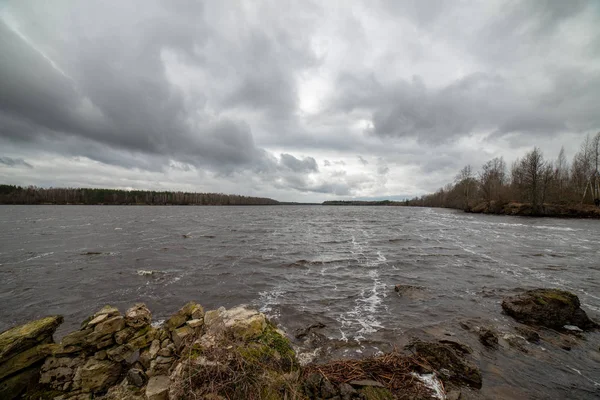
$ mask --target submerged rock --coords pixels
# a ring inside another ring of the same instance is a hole
[[[481,343],[490,348],[496,348],[498,345],[498,336],[494,330],[489,328],[481,328],[479,331],[479,339]]]
[[[480,370],[473,364],[455,351],[452,347],[442,343],[416,341],[407,346],[414,351],[416,355],[426,360],[431,367],[440,372],[442,379],[448,381],[461,385],[464,384],[479,389],[482,385],[482,380]]]
[[[549,328],[561,330],[566,325],[573,325],[581,329],[586,330],[597,328],[599,326],[588,317],[586,313],[580,307],[580,303],[577,296],[569,292],[557,289],[537,289],[530,290],[518,295],[505,298],[502,303],[502,307],[506,313],[514,318],[518,321],[526,324],[544,326]]]

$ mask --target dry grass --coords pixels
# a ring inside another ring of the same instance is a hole
[[[419,398],[427,399],[432,398],[431,392],[412,372],[432,369],[427,362],[413,355],[409,356],[401,354],[396,350],[390,353],[375,357],[357,360],[342,360],[320,365],[311,365],[306,367],[303,372],[304,379],[314,373],[318,373],[334,384],[359,380],[373,380],[382,384],[388,389],[399,399],[408,398],[412,399]]]

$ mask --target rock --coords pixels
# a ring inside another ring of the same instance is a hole
[[[41,384],[49,385],[51,388],[59,390],[69,390],[73,382],[76,369],[83,365],[85,360],[82,356],[77,357],[48,357],[45,361],[41,369],[41,374],[39,380]]]
[[[413,300],[422,300],[428,298],[424,287],[413,285],[409,285],[399,284],[394,287],[395,292],[401,297],[407,298]]]
[[[197,304],[195,304],[195,305],[192,309],[192,311],[190,317],[193,319],[198,319],[203,320],[204,318],[204,313],[205,315],[204,309],[201,305]]]
[[[566,325],[562,327],[564,328],[563,329],[570,332],[580,333],[584,331],[583,330],[576,326],[572,325]]]
[[[379,387],[370,386],[366,386],[359,391],[365,400],[393,400],[394,396],[392,394],[388,389]]]
[[[190,327],[194,329],[200,327],[204,325],[204,320],[202,319],[193,319],[186,322],[186,324]]]
[[[88,322],[87,327],[93,327],[99,323],[104,321],[104,320],[108,319],[108,314],[102,314],[94,318],[90,321]]]
[[[53,348],[58,345],[52,344],[42,344],[26,350],[20,353],[0,364],[0,380],[17,372],[26,369],[42,360],[52,353]]]
[[[162,348],[158,351],[157,355],[161,357],[171,357],[173,354],[171,350],[172,349],[166,348]]]
[[[514,328],[518,333],[522,335],[526,340],[532,343],[539,343],[540,339],[540,335],[534,330],[530,328],[522,326],[518,326]]]
[[[135,329],[131,327],[127,327],[115,333],[114,338],[116,343],[119,344],[123,344],[131,338],[137,333],[136,329]]]
[[[149,349],[149,355],[151,359],[157,358],[155,357],[157,356],[159,349],[160,351],[160,341],[157,339],[156,339],[152,341],[152,342]]]
[[[117,362],[121,362],[129,358],[136,350],[129,344],[123,344],[123,345],[112,348],[106,351],[108,358],[112,360]]]
[[[481,328],[478,335],[479,337],[479,341],[487,347],[494,348],[498,347],[498,337],[496,333],[492,329],[488,328]]]
[[[185,324],[186,321],[192,317],[192,313],[198,309],[199,305],[193,302],[190,302],[185,305],[176,313],[167,320],[164,325],[167,330],[172,331],[181,326]]]
[[[109,335],[103,338],[97,343],[96,348],[100,350],[101,349],[111,346],[114,344],[114,340],[112,336],[113,335]]]
[[[461,392],[458,390],[450,390],[446,395],[446,400],[460,400],[462,396],[461,397]]]
[[[121,316],[115,316],[104,321],[100,323],[94,327],[94,334],[100,336],[104,336],[111,335],[124,328],[125,326],[125,319]]]
[[[443,379],[458,384],[464,384],[479,389],[481,388],[482,384],[481,374],[478,368],[455,352],[450,346],[443,344],[430,342],[416,341],[411,344],[408,347],[414,350],[417,356],[424,358],[432,368],[438,371]]]
[[[77,331],[70,333],[63,337],[61,344],[65,349],[70,348],[76,348],[80,349],[87,344],[85,338],[93,332],[93,328],[89,328],[83,330]]]
[[[81,367],[79,372],[81,381],[80,386],[83,391],[92,393],[104,391],[117,382],[121,372],[121,364],[106,360],[98,360],[91,358]]]
[[[357,387],[373,386],[374,387],[385,387],[384,385],[379,382],[372,380],[354,380],[349,382],[350,385]]]
[[[518,321],[526,324],[543,326],[554,329],[561,329],[566,325],[574,325],[584,330],[597,328],[598,326],[594,321],[590,320],[586,313],[580,307],[580,303],[577,296],[569,292],[557,289],[537,289],[530,290],[518,295],[505,298],[502,303],[502,307],[506,313],[514,318]]]
[[[161,341],[161,346],[160,344],[161,349],[167,348],[172,342],[167,338],[168,339],[165,339]]]
[[[172,334],[172,339],[174,344],[177,349],[180,349],[182,346],[185,338],[193,335],[194,333],[193,329],[186,325],[181,327],[174,330]],[[159,346],[160,348],[160,343]]]
[[[243,306],[238,306],[225,311],[222,316],[225,327],[228,330],[233,334],[234,338],[245,340],[253,339],[261,335],[266,327],[266,319],[265,315],[255,310],[249,309]]]
[[[320,322],[317,322],[306,327],[302,328],[296,330],[294,335],[296,339],[301,339],[307,336],[312,330],[319,329],[326,327],[326,325]]]
[[[139,362],[143,367],[146,371],[150,368],[151,362],[152,357],[151,357],[148,349],[147,349],[145,350],[144,350],[140,353]]]
[[[128,340],[128,344],[132,346],[133,348],[137,349],[141,349],[146,347],[150,345],[152,341],[156,339],[157,334],[157,330],[150,326],[148,326],[137,332],[136,335]]]
[[[504,334],[503,338],[509,345],[510,346],[519,350],[525,353],[528,353],[527,346],[526,348],[527,341],[519,336],[511,334]]]
[[[119,310],[116,308],[108,305],[106,306],[105,306],[99,311],[82,322],[81,326],[82,330],[87,328],[89,323],[99,317],[106,315],[106,318],[110,318],[115,316],[119,316],[120,314]]]
[[[304,393],[311,399],[315,399],[320,397],[320,391],[321,383],[323,380],[323,376],[317,373],[313,373],[304,380],[302,384]]]
[[[0,399],[7,400],[11,400],[21,398],[21,394],[27,390],[31,386],[35,385],[39,376],[39,368],[29,368],[0,382]]]
[[[447,345],[460,352],[460,353],[467,354],[472,354],[472,348],[467,345],[456,341],[444,339],[438,341],[439,343]]]
[[[149,379],[143,371],[139,369],[133,368],[128,371],[127,376],[127,380],[129,384],[138,387],[143,387]]]
[[[139,303],[128,309],[125,315],[125,322],[127,326],[138,329],[150,324],[152,316],[150,311],[143,303]]]
[[[337,390],[335,386],[328,380],[324,379],[321,384],[321,388],[320,393],[321,393],[321,397],[325,399],[330,399],[337,395]]]
[[[107,351],[105,350],[100,350],[94,354],[94,358],[95,358],[98,360],[103,360],[107,358]]]
[[[359,394],[358,393],[352,386],[347,383],[341,383],[339,386],[339,390],[342,400],[349,400],[357,396]]]
[[[145,393],[146,393],[147,400],[168,400],[169,386],[170,381],[168,376],[160,375],[151,377],[148,382]]]
[[[52,341],[52,336],[57,328],[63,321],[63,316],[51,316],[27,323],[10,329],[0,333],[0,363],[2,363],[16,354],[40,344]]]

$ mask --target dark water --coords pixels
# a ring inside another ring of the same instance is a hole
[[[448,335],[471,345],[484,377],[483,395],[489,398],[598,398],[600,394],[600,333],[588,333],[567,351],[560,347],[561,336],[555,335],[555,343],[532,344],[527,354],[505,346],[495,351],[482,348],[475,335],[460,328],[459,321],[467,319],[497,327],[501,334],[514,333],[515,322],[501,313],[501,297],[514,293],[516,288],[557,287],[576,292],[587,312],[597,319],[600,313],[600,221],[537,219],[474,215],[445,210],[395,207],[206,207],[0,206],[0,330],[48,314],[62,313],[66,318],[59,334],[75,328],[81,320],[104,304],[114,304],[123,310],[139,300],[148,304],[156,319],[164,318],[191,299],[209,308],[249,303],[276,319],[288,333],[316,321],[327,324],[321,333],[348,346],[337,346],[335,356],[355,357],[404,344],[410,336],[438,337]],[[424,287],[408,297],[399,297],[392,288],[399,283]]]

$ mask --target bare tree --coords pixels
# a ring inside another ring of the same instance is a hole
[[[463,199],[463,210],[471,210],[470,200],[477,183],[475,179],[474,174],[470,165],[467,165],[459,172],[455,178],[456,187],[461,191]]]
[[[533,213],[536,214],[540,212],[540,208],[543,204],[552,175],[552,165],[544,161],[543,155],[539,148],[534,147],[534,149],[526,154],[523,159],[516,161],[513,165],[512,178],[513,176],[513,184],[518,190],[523,198],[531,204]]]
[[[501,190],[506,181],[506,165],[502,157],[498,158],[498,157],[489,161],[483,165],[482,170],[479,174],[479,181],[482,194],[484,199],[488,204],[492,201],[501,199]]]

